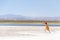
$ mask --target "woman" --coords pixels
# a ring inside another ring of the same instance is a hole
[[[45,22],[45,31],[49,31],[50,33],[50,30],[47,22]]]

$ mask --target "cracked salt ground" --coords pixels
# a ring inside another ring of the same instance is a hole
[[[9,27],[4,26],[2,27],[0,27],[0,40],[60,40],[60,27],[52,27],[50,28],[51,30],[50,29],[51,33],[50,33],[47,31],[45,32],[43,27],[37,27],[39,26],[35,27],[28,26],[30,27],[26,26],[22,27],[21,25],[21,27],[17,27],[13,26],[12,27],[8,26]]]
[[[57,31],[49,33],[47,32],[33,32],[29,31],[31,32],[27,31],[22,32],[21,30],[20,34],[21,32],[21,36],[3,36],[1,37],[0,35],[0,39],[3,40],[60,40],[60,31],[55,30]],[[29,35],[27,34],[32,34],[36,36]],[[18,31],[17,33],[19,33]],[[14,34],[14,33],[13,32],[13,34]]]

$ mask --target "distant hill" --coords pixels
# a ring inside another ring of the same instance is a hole
[[[43,20],[54,21],[60,21],[60,17],[28,17],[20,15],[8,14],[4,15],[0,15],[0,20]]]
[[[28,17],[20,15],[8,14],[4,15],[0,15],[0,20],[30,20],[31,18],[32,17]]]
[[[34,19],[40,20],[44,20],[51,21],[60,21],[60,17],[38,17]]]

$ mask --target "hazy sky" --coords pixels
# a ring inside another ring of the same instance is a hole
[[[60,0],[0,0],[0,15],[8,14],[12,14],[21,15],[35,17],[60,17]]]

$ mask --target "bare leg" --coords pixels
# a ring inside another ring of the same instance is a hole
[[[43,30],[46,32],[46,29]]]
[[[48,29],[49,33],[51,33],[50,30],[49,31]]]
[[[46,33],[46,30],[45,31]]]

